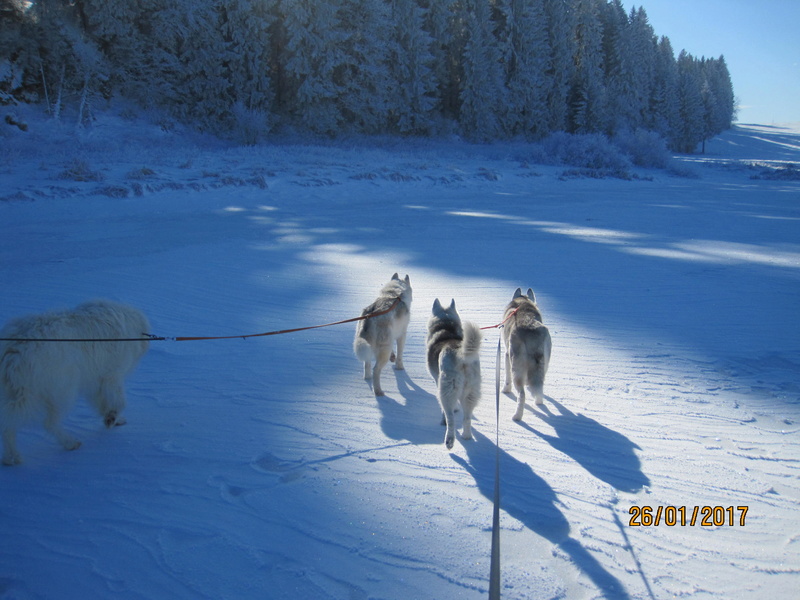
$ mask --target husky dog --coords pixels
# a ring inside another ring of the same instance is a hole
[[[429,371],[437,384],[438,397],[443,414],[442,424],[447,426],[444,442],[447,448],[452,449],[455,437],[454,413],[460,401],[464,413],[462,438],[472,440],[471,425],[472,413],[480,398],[481,392],[481,382],[479,353],[482,336],[479,328],[471,322],[462,323],[453,299],[447,309],[443,308],[437,297],[432,308],[432,314],[428,322],[427,349],[427,363]]]
[[[11,321],[0,331],[0,338],[31,339],[104,339],[137,338],[137,341],[93,342],[0,341],[0,431],[3,441],[3,465],[16,465],[22,461],[16,446],[16,432],[18,427],[28,421],[43,417],[44,425],[68,451],[77,449],[81,443],[69,435],[61,426],[61,419],[73,404],[78,395],[84,395],[98,411],[108,428],[125,424],[125,419],[120,414],[126,405],[123,382],[149,347],[144,335],[149,329],[147,318],[136,309],[108,301],[101,300],[82,304],[73,310],[21,317]]]
[[[526,295],[522,295],[521,288],[517,288],[511,302],[507,305],[504,315],[505,322],[503,333],[506,349],[505,357],[506,367],[505,393],[511,392],[511,376],[513,371],[513,382],[518,394],[518,405],[513,420],[520,421],[523,417],[525,402],[525,385],[534,397],[537,405],[543,404],[543,386],[550,359],[552,344],[549,330],[542,322],[542,317],[533,291],[529,288]]]
[[[353,346],[356,357],[364,363],[364,379],[373,379],[373,390],[376,396],[384,396],[380,381],[380,372],[390,360],[394,362],[397,370],[404,370],[402,357],[410,315],[410,308],[412,300],[412,290],[408,274],[402,281],[396,272],[392,278],[382,289],[378,298],[362,311],[362,316],[389,310],[386,314],[369,318],[358,322]],[[396,356],[393,350],[396,341]],[[370,365],[375,361],[374,368]],[[397,302],[396,306],[392,307]]]

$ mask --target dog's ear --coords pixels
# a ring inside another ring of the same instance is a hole
[[[407,274],[405,278],[405,280],[406,284],[410,285],[410,278],[408,274]]]
[[[456,309],[455,300],[453,299],[451,299],[451,303],[448,309],[448,311],[455,311]]]
[[[536,303],[536,298],[534,293],[532,289],[530,287],[527,291],[527,296],[532,302]]]
[[[436,298],[433,305],[432,310],[434,314],[443,312],[443,309],[440,302],[438,298]]]
[[[512,300],[522,296],[522,293],[521,288],[518,287],[514,293]]]
[[[394,280],[399,280],[399,278],[398,273],[394,273],[391,279]]]

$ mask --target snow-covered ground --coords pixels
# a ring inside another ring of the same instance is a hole
[[[106,296],[144,309],[159,336],[242,335],[356,317],[394,272],[410,275],[414,293],[404,372],[384,372],[385,397],[375,398],[351,349],[354,326],[346,325],[274,337],[192,342],[155,342],[128,383],[128,425],[109,432],[82,401],[65,422],[84,442],[77,452],[65,452],[37,425],[19,433],[22,467],[0,469],[0,599],[111,598],[473,599],[487,597],[495,452],[494,375],[498,330],[487,330],[482,350],[484,399],[476,412],[476,439],[445,450],[434,386],[424,363],[425,326],[433,300],[455,298],[462,316],[485,326],[497,323],[516,286],[533,287],[555,342],[544,407],[527,407],[523,423],[513,423],[514,398],[500,395],[502,597],[508,599],[794,599],[800,586],[800,180],[800,128],[739,126],[709,144],[706,155],[678,158],[672,171],[636,170],[633,181],[564,176],[565,168],[528,162],[523,144],[472,146],[451,142],[349,142],[230,148],[180,132],[107,116],[79,135],[32,116],[28,133],[0,124],[0,320]],[[660,524],[635,527],[632,517],[647,520],[649,507]],[[705,526],[703,507],[720,507]]]

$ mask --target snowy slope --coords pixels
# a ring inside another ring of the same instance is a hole
[[[543,407],[528,406],[523,423],[513,423],[514,398],[501,395],[502,597],[507,599],[794,598],[800,581],[800,441],[800,320],[800,182],[785,176],[784,162],[800,162],[799,130],[740,126],[710,144],[707,156],[681,160],[696,178],[651,171],[634,181],[561,178],[562,168],[531,165],[522,145],[473,147],[452,142],[289,144],[243,149],[108,118],[78,138],[45,122],[0,137],[0,320],[102,296],[135,304],[148,314],[156,334],[174,336],[247,334],[355,317],[395,271],[410,275],[415,294],[404,371],[384,373],[385,398],[374,397],[351,350],[353,325],[273,337],[193,342],[155,342],[128,384],[128,425],[109,432],[82,402],[66,423],[85,442],[78,452],[65,452],[37,426],[19,433],[22,467],[0,469],[0,598],[163,598],[467,599],[487,596],[494,464],[494,367],[498,331],[487,330],[482,350],[484,400],[476,412],[476,439],[445,450],[433,384],[424,362],[425,324],[434,298],[455,299],[463,317],[487,326],[497,323],[516,286],[534,287],[555,347]],[[631,526],[631,507],[669,507],[725,507],[725,525]]]

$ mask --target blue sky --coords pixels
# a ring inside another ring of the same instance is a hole
[[[740,102],[739,122],[767,124],[789,122],[800,122],[800,0],[644,0],[637,2],[622,1],[628,12],[634,6],[643,6],[657,35],[669,37],[676,54],[685,49],[694,56],[718,57],[723,54],[731,74],[735,94]]]

